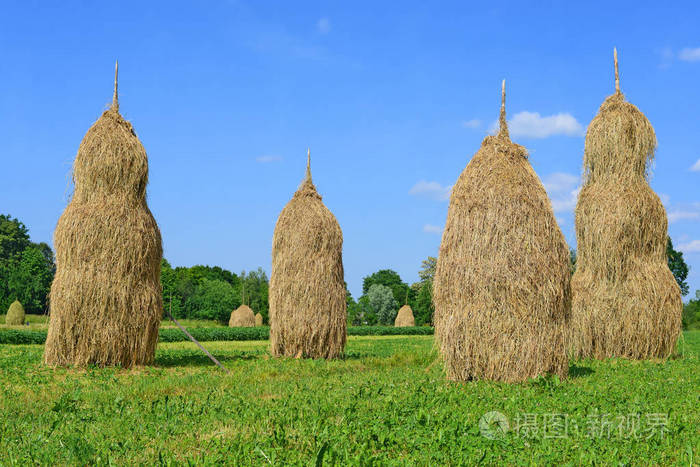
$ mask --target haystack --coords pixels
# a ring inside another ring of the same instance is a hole
[[[411,327],[415,326],[415,321],[412,308],[407,304],[400,308],[397,315],[395,319],[395,327]]]
[[[259,313],[258,312],[255,316],[255,326],[263,326],[263,316]]]
[[[232,312],[230,318],[229,323],[229,327],[251,327],[255,326],[255,316],[253,310],[245,304],[243,304]]]
[[[555,219],[546,191],[528,161],[526,149],[510,141],[505,115],[505,80],[503,84],[499,133],[494,136],[487,136],[453,187],[434,280],[435,327],[438,346],[444,360],[447,377],[452,380],[488,379],[512,382],[524,380],[548,373],[566,376],[569,370],[564,338],[570,310],[569,250]]]
[[[22,304],[16,299],[9,307],[5,319],[5,325],[23,325],[25,320],[25,311]]]
[[[674,350],[681,326],[682,305],[680,289],[668,266],[666,257],[667,219],[663,205],[648,183],[649,170],[656,146],[656,137],[650,122],[634,105],[626,101],[619,88],[619,77],[615,50],[615,93],[606,98],[588,128],[585,143],[583,184],[575,211],[578,255],[576,270],[572,279],[572,347],[577,356],[598,358],[621,357],[640,359],[669,356]]]
[[[43,361],[50,365],[119,365],[126,367],[151,363],[154,356],[159,324],[163,312],[160,279],[160,264],[162,252],[160,231],[146,203],[146,189],[148,178],[148,162],[146,153],[129,122],[120,115],[117,92],[117,77],[115,69],[115,85],[112,105],[88,131],[81,143],[73,167],[74,194],[58,222],[54,235],[57,268],[50,294],[50,321]]]
[[[335,217],[324,205],[312,182],[309,156],[305,178],[291,200],[283,209],[277,221],[273,237],[272,256],[272,268],[269,291],[271,353],[276,356],[323,358],[334,358],[342,355],[346,341],[346,296],[342,258],[342,232]]]

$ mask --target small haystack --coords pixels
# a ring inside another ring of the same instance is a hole
[[[528,161],[526,149],[510,141],[505,115],[505,84],[504,80],[499,133],[486,138],[453,187],[434,280],[435,327],[437,343],[444,360],[447,377],[452,380],[488,379],[512,382],[525,380],[549,373],[566,376],[569,368],[564,339],[570,311],[569,250],[557,223],[546,191]]]
[[[5,325],[11,325],[16,326],[23,325],[25,321],[25,311],[22,304],[17,300],[12,303],[8,309],[5,319]]]
[[[258,312],[255,316],[255,325],[256,327],[261,326],[263,326],[263,316],[259,313]]]
[[[255,326],[255,316],[253,310],[248,306],[243,304],[231,313],[229,323],[229,327],[251,327]]]
[[[146,153],[129,122],[120,115],[117,94],[116,69],[113,103],[88,131],[80,145],[73,167],[74,192],[72,199],[59,220],[54,235],[57,268],[50,294],[50,321],[43,362],[50,365],[119,365],[125,367],[152,363],[158,336],[158,327],[163,312],[160,279],[160,264],[162,252],[160,231],[146,203],[146,189],[148,178],[148,162]]]
[[[408,304],[406,304],[400,308],[397,315],[395,319],[395,327],[411,327],[415,326],[415,321],[412,309]]]
[[[620,91],[617,58],[615,50],[615,93],[606,98],[588,128],[585,143],[583,184],[576,207],[577,265],[572,280],[572,347],[578,357],[624,357],[638,359],[668,357],[674,350],[680,332],[682,308],[680,289],[667,265],[666,249],[667,235],[667,216],[661,201],[648,184],[649,170],[656,146],[655,132],[647,118],[633,105],[627,102]]]
[[[306,176],[296,193],[280,214],[274,231],[272,251],[272,268],[269,291],[270,312],[269,312],[271,351],[274,356],[324,358],[334,358],[342,355],[346,341],[346,296],[342,258],[342,232],[336,218],[325,206],[312,181],[310,169],[310,155],[308,155]]]

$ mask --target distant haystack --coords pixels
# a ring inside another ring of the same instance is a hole
[[[229,323],[229,327],[252,327],[256,325],[256,319],[253,310],[249,307],[247,305],[243,304],[231,313]]]
[[[397,315],[395,319],[395,327],[411,327],[415,326],[415,321],[414,317],[413,312],[410,306],[406,304],[400,308]]]
[[[499,134],[486,138],[453,187],[434,280],[435,330],[438,346],[443,357],[448,378],[454,380],[488,379],[506,381],[521,381],[548,373],[564,376],[569,372],[564,342],[564,334],[568,321],[570,306],[569,250],[555,219],[546,191],[528,161],[525,148],[510,141],[505,115],[505,85],[504,81]]]
[[[159,324],[163,312],[160,276],[162,252],[160,231],[146,203],[146,189],[148,178],[148,162],[146,153],[129,122],[118,113],[116,70],[113,104],[88,131],[80,145],[73,167],[74,194],[59,221],[54,234],[57,268],[50,294],[50,319],[43,361],[50,365],[119,365],[126,367],[151,363],[154,356]]]
[[[23,325],[25,320],[25,311],[22,304],[17,300],[12,303],[8,309],[5,319],[5,324],[18,326],[19,325]]]
[[[323,358],[334,358],[342,355],[346,341],[346,294],[342,258],[342,231],[334,216],[324,205],[312,182],[309,157],[305,178],[294,196],[281,212],[274,231],[272,253],[272,268],[269,291],[270,308],[269,312],[271,352],[276,356]]]
[[[680,289],[668,266],[666,257],[667,219],[663,205],[648,183],[648,174],[656,146],[655,132],[647,118],[633,105],[627,102],[620,90],[615,51],[615,73],[616,91],[604,101],[588,128],[584,153],[584,178],[576,209],[577,258],[576,269],[572,279],[572,346],[577,356],[598,358],[623,357],[638,359],[667,357],[674,351],[681,327],[682,303]]]
[[[259,313],[258,312],[255,316],[255,326],[263,326],[263,316]]]

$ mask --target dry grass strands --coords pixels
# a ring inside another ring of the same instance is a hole
[[[674,350],[680,330],[682,307],[680,289],[668,267],[666,258],[667,222],[666,212],[659,198],[650,188],[647,180],[656,145],[655,133],[647,118],[633,105],[625,101],[616,78],[616,92],[605,100],[588,128],[584,153],[584,178],[576,209],[576,229],[578,249],[577,268],[572,280],[572,348],[576,356],[597,358],[622,357],[637,359],[668,357]],[[615,52],[615,69],[617,78],[617,57]]]
[[[255,321],[256,321],[255,315],[252,309],[246,305],[244,303],[231,313],[229,323],[229,327],[252,327],[256,325]]]
[[[410,306],[406,304],[400,308],[397,315],[395,319],[395,327],[411,327],[415,326],[415,321],[414,317],[413,312]]]
[[[570,311],[570,279],[568,247],[558,226],[546,191],[528,161],[525,148],[510,141],[505,116],[505,85],[504,81],[499,134],[486,138],[453,187],[434,280],[435,325],[437,345],[443,357],[448,378],[457,381],[483,379],[516,382],[550,373],[565,377],[568,372],[565,337]]]
[[[25,318],[25,311],[22,304],[16,299],[9,307],[5,319],[5,325],[19,326],[24,324]]]
[[[160,264],[162,252],[160,231],[146,203],[146,187],[148,179],[148,165],[147,156],[130,123],[123,119],[118,110],[115,72],[115,93],[112,105],[88,131],[80,145],[73,167],[74,192],[72,199],[59,220],[54,235],[57,269],[50,293],[51,316],[43,361],[50,365],[119,365],[126,367],[151,363],[154,356],[159,324],[163,312],[160,279]]]
[[[255,316],[255,325],[256,327],[263,326],[263,316],[259,313],[258,312]]]
[[[312,181],[309,161],[306,176],[296,193],[280,214],[274,231],[272,253],[272,268],[269,292],[271,353],[276,356],[323,358],[334,358],[342,355],[346,341],[346,297],[342,256],[342,232],[336,218],[324,205]]]

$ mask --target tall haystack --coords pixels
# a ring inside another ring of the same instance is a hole
[[[255,315],[255,325],[256,327],[261,326],[263,326],[263,315],[262,317],[261,313],[258,313],[256,314]]]
[[[566,376],[569,370],[564,338],[570,311],[569,250],[557,223],[546,191],[528,161],[526,149],[510,140],[505,115],[505,81],[503,82],[499,134],[486,138],[453,187],[434,280],[435,327],[437,343],[444,360],[447,377],[452,380],[490,379],[510,382],[521,381],[548,373]]]
[[[115,69],[115,85],[112,105],[87,132],[80,145],[73,167],[74,192],[71,200],[58,222],[54,235],[57,268],[50,294],[50,321],[43,362],[50,365],[119,365],[125,367],[152,363],[158,336],[158,327],[163,312],[160,279],[160,264],[162,252],[160,231],[146,203],[146,189],[148,178],[148,162],[146,152],[129,122],[120,115],[117,94],[117,77]]]
[[[406,304],[400,308],[397,315],[395,319],[395,327],[411,327],[415,326],[415,321],[412,309],[408,304]]]
[[[626,101],[619,88],[619,77],[615,50],[615,93],[606,98],[588,128],[585,142],[583,184],[575,211],[578,254],[576,270],[572,279],[572,347],[578,357],[608,358],[613,356],[640,359],[669,356],[674,350],[681,326],[682,303],[680,289],[668,267],[666,258],[667,224],[666,212],[660,200],[648,185],[648,176],[656,145],[655,133],[649,121],[635,106]]]
[[[346,295],[342,257],[342,232],[336,218],[325,206],[312,181],[309,154],[305,178],[291,200],[283,209],[277,221],[273,237],[272,256],[272,268],[269,291],[271,353],[276,356],[323,358],[333,358],[342,356],[346,340]]]
[[[231,313],[229,323],[229,327],[251,327],[255,326],[255,316],[253,310],[245,304],[243,304]]]
[[[15,300],[8,309],[5,319],[5,325],[23,325],[25,320],[25,311],[22,304],[17,300]]]

